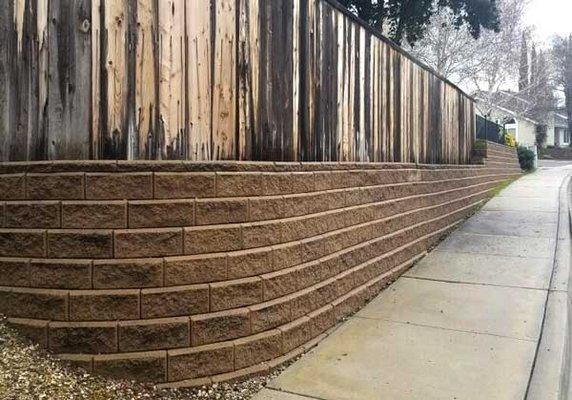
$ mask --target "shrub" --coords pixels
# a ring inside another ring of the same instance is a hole
[[[526,171],[532,171],[534,168],[535,155],[533,151],[519,145],[518,149],[518,153],[519,161],[521,168],[522,169]]]
[[[516,147],[516,140],[514,135],[509,133],[508,132],[505,136],[505,144],[508,146],[512,147]]]

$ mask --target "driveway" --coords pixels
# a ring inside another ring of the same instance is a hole
[[[554,168],[559,167],[572,166],[572,160],[539,160],[539,167],[542,168]]]

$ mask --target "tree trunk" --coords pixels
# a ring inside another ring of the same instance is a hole
[[[572,35],[570,35],[568,39],[566,55],[566,60],[565,83],[565,88],[566,106],[568,121],[568,126],[569,134],[572,135]]]

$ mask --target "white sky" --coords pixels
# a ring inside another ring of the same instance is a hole
[[[551,36],[557,34],[566,35],[572,33],[572,0],[530,0],[526,17],[526,24],[536,26],[535,34],[538,40],[545,41],[549,40]]]

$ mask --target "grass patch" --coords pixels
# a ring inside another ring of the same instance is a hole
[[[513,179],[508,179],[498,184],[493,188],[491,189],[490,193],[490,197],[493,198],[497,196],[505,189],[517,179],[511,178]]]
[[[475,141],[474,145],[474,149],[478,150],[485,149],[486,149],[487,145],[486,141],[482,139],[479,139]]]

